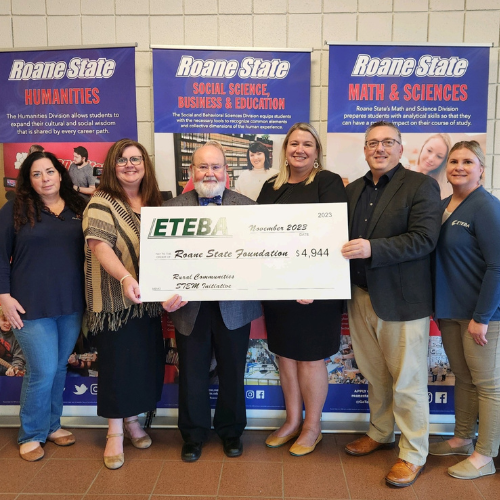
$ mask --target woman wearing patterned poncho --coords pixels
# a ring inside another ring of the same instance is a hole
[[[138,286],[140,218],[141,208],[145,206],[160,206],[162,200],[150,159],[144,147],[135,141],[124,138],[113,145],[107,154],[99,188],[92,198],[84,213],[83,227],[86,244],[86,296],[89,314],[89,331],[96,335],[99,355],[99,369],[97,411],[98,415],[108,418],[109,426],[104,461],[107,468],[116,469],[124,464],[123,441],[124,434],[136,448],[148,448],[151,444],[151,439],[139,425],[137,414],[153,410],[161,396],[164,368],[164,353],[160,317],[162,305],[155,303],[143,304],[140,299],[140,291]]]

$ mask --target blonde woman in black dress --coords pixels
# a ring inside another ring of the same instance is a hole
[[[339,345],[342,301],[330,300],[299,300],[295,301],[269,301],[263,303],[270,350],[279,357],[280,378],[285,400],[286,422],[266,439],[268,447],[278,447],[297,437],[289,452],[295,456],[301,456],[312,452],[322,439],[320,419],[328,390],[328,376],[324,359],[336,353]],[[322,148],[318,134],[312,126],[306,123],[295,123],[286,135],[281,153],[279,174],[265,183],[257,200],[258,204],[286,204],[347,202],[342,180],[338,174],[322,169]],[[303,403],[305,407],[305,420],[302,419]]]

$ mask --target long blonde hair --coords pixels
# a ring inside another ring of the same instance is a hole
[[[445,170],[446,170],[447,159],[450,152],[451,146],[451,140],[450,136],[446,133],[437,133],[427,138],[422,147],[419,154],[417,161],[417,168],[419,165],[422,152],[426,145],[429,141],[436,138],[440,138],[444,143],[447,148],[447,152],[441,164],[435,169],[428,173],[428,175],[438,180],[444,175],[444,180],[446,180]]]
[[[276,178],[271,178],[270,182],[274,182],[273,189],[278,190],[282,186],[287,183],[290,177],[290,168],[286,162],[286,151],[288,144],[290,135],[296,130],[300,130],[308,132],[314,137],[316,144],[317,160],[318,168],[313,168],[304,185],[310,184],[314,179],[318,172],[324,169],[322,164],[323,150],[318,132],[317,132],[313,126],[308,123],[302,122],[298,122],[292,126],[286,135],[281,149],[279,167],[279,172]]]

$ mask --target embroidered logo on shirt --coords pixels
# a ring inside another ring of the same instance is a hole
[[[470,224],[462,221],[456,220],[455,219],[452,223],[452,226],[457,225],[464,226],[462,227],[470,228]]]

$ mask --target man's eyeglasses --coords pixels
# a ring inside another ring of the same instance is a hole
[[[122,167],[127,165],[127,164],[129,160],[131,164],[135,166],[140,165],[143,160],[143,156],[133,156],[129,158],[121,157],[119,157],[116,161],[116,165]]]
[[[394,139],[385,139],[383,140],[373,140],[367,141],[365,142],[365,146],[369,149],[373,149],[377,148],[379,143],[381,143],[382,144],[384,148],[391,148],[396,144],[394,143],[401,144],[400,142]]]
[[[210,169],[215,173],[217,173],[223,170],[224,168],[224,166],[220,165],[201,165],[199,166],[195,166],[196,169],[200,171],[205,173],[209,171]]]

